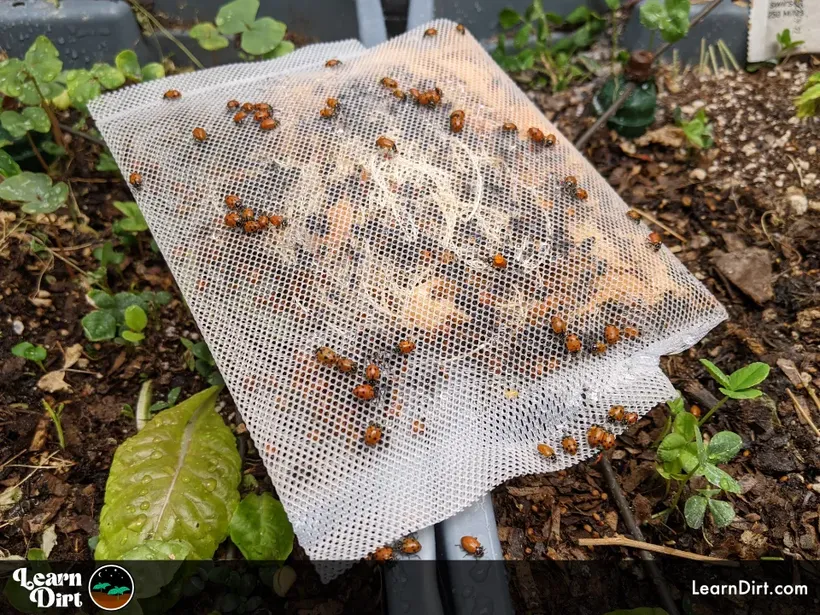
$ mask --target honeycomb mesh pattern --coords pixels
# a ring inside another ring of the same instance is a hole
[[[133,193],[227,383],[305,550],[313,560],[355,560],[396,538],[454,515],[494,486],[514,476],[559,470],[598,452],[586,443],[586,430],[595,423],[619,434],[624,426],[606,422],[612,404],[642,414],[674,393],[658,366],[659,356],[689,347],[727,316],[721,306],[667,249],[650,246],[648,228],[627,216],[627,205],[492,60],[473,37],[441,19],[365,52],[356,42],[309,46],[278,60],[221,67],[126,88],[93,101],[90,108],[123,173],[141,172],[144,184]],[[282,216],[286,224],[250,234],[223,224],[227,194],[234,194],[258,214]],[[280,126],[266,133],[250,118],[236,126],[225,106],[228,99],[269,103]],[[441,104],[433,109],[399,98],[379,80],[394,78],[402,91],[441,89]],[[371,362],[382,370],[371,401],[360,400],[352,394]],[[358,364],[355,374],[318,362],[316,349],[325,346]],[[559,315],[583,346],[573,354],[551,327],[551,318]],[[557,136],[555,146],[533,143],[528,137],[529,126]],[[376,423],[384,434],[374,447],[364,443],[365,431]],[[318,115],[330,96],[340,101],[333,118]],[[450,114],[464,110],[464,130],[451,132]],[[578,441],[578,454],[566,454],[560,443],[567,434]],[[606,325],[619,329],[620,341],[602,346]],[[589,198],[580,199],[565,177],[574,176]],[[550,459],[536,452],[538,443],[548,443],[557,453]],[[395,141],[396,152],[376,146],[381,135]],[[402,339],[416,344],[406,356],[395,349]],[[208,131],[205,143],[191,137],[195,126]],[[169,87],[182,91],[178,100],[162,99]],[[506,268],[492,266],[496,253],[505,257]],[[517,130],[502,130],[504,122],[515,122]]]

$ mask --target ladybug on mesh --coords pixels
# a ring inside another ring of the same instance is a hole
[[[372,363],[366,366],[365,372],[365,376],[368,381],[374,382],[379,380],[381,376],[381,372],[379,367],[376,364]]]
[[[341,60],[335,59],[331,59],[327,61],[326,60],[325,66],[331,68],[336,67],[342,64]]]
[[[629,425],[634,425],[639,419],[638,413],[632,412],[627,412],[623,418],[623,422]]]
[[[385,76],[380,81],[381,85],[390,89],[394,89],[398,88],[398,83],[395,79]]]
[[[518,129],[516,124],[512,122],[505,122],[502,126],[502,130],[506,132],[514,132],[518,130]]]
[[[241,215],[243,220],[251,220],[255,218],[255,213],[251,208],[247,208],[247,207],[242,210]]]
[[[372,423],[366,429],[364,437],[364,441],[367,446],[375,446],[381,442],[383,435],[382,429],[378,424]]]
[[[576,189],[575,194],[576,198],[580,200],[587,200],[589,195],[586,189],[580,187]]]
[[[181,97],[181,92],[177,90],[173,89],[170,89],[164,93],[163,97],[166,99],[177,99]]]
[[[601,449],[608,450],[614,447],[616,443],[616,436],[612,433],[606,431],[600,443]]]
[[[580,338],[577,335],[573,334],[566,335],[565,345],[568,351],[572,353],[580,352],[582,345]]]
[[[421,551],[422,547],[421,543],[413,536],[409,536],[402,539],[400,544],[400,548],[401,552],[405,554],[412,555],[419,553]]]
[[[551,328],[555,334],[562,335],[566,333],[567,328],[567,324],[565,320],[558,316],[553,316],[550,321]]]
[[[426,30],[425,31],[423,36],[426,37],[432,37],[437,36],[438,32],[436,28],[431,27]]]
[[[464,126],[465,118],[465,112],[462,110],[456,110],[451,113],[450,118],[450,128],[453,133],[459,133],[463,130]]]
[[[478,540],[478,539],[472,536],[462,536],[460,543],[461,548],[468,554],[474,556],[477,560],[483,557],[485,553],[484,548]]]
[[[577,185],[577,178],[574,176],[568,176],[564,178],[562,183],[562,187],[566,192],[571,193],[575,192]]]
[[[548,459],[554,458],[556,454],[554,449],[548,445],[544,443],[539,443],[537,446],[537,451],[543,456]]]
[[[394,141],[384,136],[380,136],[376,141],[376,146],[382,149],[388,150],[392,150],[394,152],[398,152]]]
[[[320,117],[327,119],[333,118],[336,114],[336,108],[325,107],[320,110]]]
[[[267,228],[270,224],[270,220],[268,216],[264,215],[260,215],[256,220],[257,224],[258,224],[259,230],[263,230]]]
[[[228,110],[232,111],[238,109],[240,106],[240,102],[236,100],[229,100],[226,105]]]
[[[225,195],[224,202],[227,208],[233,210],[238,208],[241,204],[241,200],[238,196],[233,194]]]
[[[241,124],[243,120],[247,117],[247,113],[243,111],[239,111],[233,116],[233,120],[235,124]]]
[[[607,349],[607,345],[600,341],[596,341],[591,351],[597,354],[603,354],[605,353]]]
[[[132,172],[129,176],[129,182],[132,186],[136,188],[140,188],[143,183],[143,179],[141,174],[136,172]]]
[[[491,260],[491,264],[493,268],[500,269],[504,269],[508,266],[508,262],[506,258],[500,253],[496,253]]]
[[[195,127],[192,132],[194,139],[200,142],[203,142],[209,137],[204,129],[200,127]]]
[[[390,561],[395,559],[395,554],[393,548],[389,546],[384,546],[375,550],[373,554],[372,559],[375,561],[383,562]]]
[[[246,102],[241,105],[241,109],[247,113],[253,112],[254,108],[254,107],[253,103],[247,102]]]
[[[257,122],[260,122],[269,118],[270,118],[270,113],[266,110],[259,110],[254,113],[253,119]]]
[[[357,367],[356,363],[352,359],[345,357],[339,357],[336,362],[336,366],[339,371],[343,373],[353,373],[356,371]]]
[[[258,222],[255,220],[246,220],[243,225],[243,229],[246,234],[252,234],[258,232],[260,229]]]
[[[276,228],[284,228],[287,224],[287,223],[284,217],[280,215],[272,215],[269,219],[271,225]]]
[[[338,354],[330,348],[326,346],[321,346],[315,351],[316,359],[322,364],[331,366],[335,365],[338,359]]]
[[[608,412],[608,416],[611,421],[620,422],[624,419],[625,414],[625,410],[624,406],[620,405],[615,405],[610,408]]]
[[[408,339],[404,339],[399,341],[397,345],[397,350],[400,354],[405,355],[409,355],[415,350],[416,346],[415,342]]]
[[[401,89],[395,88],[392,92],[393,96],[397,98],[402,101],[406,100],[407,96]]]
[[[466,29],[464,25],[460,23],[455,28],[458,33],[462,35],[466,34]]]
[[[572,455],[577,454],[578,445],[576,439],[570,436],[565,436],[562,440],[561,444],[563,449],[567,454]]]
[[[230,228],[236,228],[239,224],[241,220],[239,215],[235,212],[231,212],[225,215],[224,221],[225,225]]]
[[[627,211],[627,216],[636,223],[640,223],[641,222],[642,216],[638,211],[634,209],[631,209]]]
[[[274,129],[278,127],[279,123],[276,119],[272,118],[268,118],[263,120],[260,124],[260,129],[264,131],[269,131]]]
[[[612,345],[616,343],[620,340],[620,332],[618,328],[613,325],[607,325],[604,330],[604,337],[607,343],[608,344]]]
[[[370,401],[374,399],[376,395],[376,391],[374,387],[370,383],[366,383],[355,386],[353,390],[353,395],[357,398],[364,401]]]
[[[655,251],[659,251],[663,244],[662,238],[660,234],[654,231],[648,235],[648,241],[650,245]]]
[[[597,447],[602,441],[607,432],[597,425],[593,425],[587,432],[587,441],[591,447]]]
[[[554,135],[550,134],[545,135],[539,128],[535,127],[528,128],[528,135],[531,141],[535,143],[540,144],[547,146],[551,146],[555,144],[556,139]]]

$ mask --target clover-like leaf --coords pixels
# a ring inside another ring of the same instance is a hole
[[[123,231],[130,232],[141,232],[149,229],[141,211],[136,203],[132,201],[121,202],[116,200],[112,205],[127,217],[120,221],[120,227]]]
[[[679,394],[675,398],[671,400],[666,402],[667,406],[668,406],[672,416],[676,416],[685,410],[684,400],[679,391],[675,391]]]
[[[688,474],[695,472],[699,465],[697,442],[690,442],[680,451],[680,455],[679,459],[683,470]]]
[[[120,69],[107,63],[95,63],[90,72],[99,82],[102,87],[109,90],[118,88],[125,83],[126,77]]]
[[[116,303],[113,296],[105,291],[97,290],[92,290],[88,292],[87,298],[92,302],[94,306],[100,309],[112,309],[116,307]]]
[[[700,359],[700,362],[706,369],[713,378],[716,381],[723,387],[729,387],[729,377],[724,373],[715,365],[712,362],[705,359]]]
[[[143,77],[140,67],[138,58],[136,54],[133,50],[128,49],[120,52],[115,58],[116,67],[120,70],[125,77],[133,80],[134,81],[141,81]]]
[[[124,330],[121,335],[123,339],[131,343],[136,344],[142,341],[145,337],[143,333],[140,333],[129,330]]]
[[[40,35],[35,40],[26,53],[25,57],[25,61],[28,72],[40,83],[47,83],[53,81],[59,74],[62,69],[63,64],[59,57],[59,53],[56,48],[46,36]]]
[[[710,483],[730,493],[740,494],[742,489],[740,484],[732,477],[727,473],[711,463],[707,462],[701,464],[699,471]]]
[[[709,499],[708,503],[715,525],[719,528],[725,527],[732,523],[736,514],[734,509],[731,503],[720,500]]]
[[[19,166],[12,156],[4,150],[0,149],[0,176],[7,178],[20,174],[21,170]]]
[[[674,431],[684,437],[687,442],[689,442],[695,439],[695,434],[698,424],[698,420],[695,416],[688,412],[682,412],[675,416],[673,427]]]
[[[68,186],[62,182],[52,185],[52,179],[43,173],[22,172],[5,180],[0,186],[0,199],[11,202],[22,203],[21,210],[26,213],[34,214],[41,213],[52,213],[64,205],[68,195]]]
[[[196,25],[189,31],[190,36],[196,40],[203,49],[210,51],[214,51],[222,49],[229,45],[229,40],[220,34],[218,29],[211,22],[204,22]]]
[[[81,322],[86,338],[90,341],[95,342],[113,339],[116,335],[117,329],[117,321],[113,310],[96,310],[84,316]]]
[[[503,8],[499,14],[499,24],[502,29],[511,29],[523,21],[523,17],[518,12],[511,8]]]
[[[223,5],[219,10],[215,19],[215,23],[221,33],[227,35],[235,35],[246,31],[255,20],[259,7],[259,0],[233,0],[233,1]]]
[[[688,441],[679,433],[672,432],[665,437],[658,448],[658,455],[660,459],[666,462],[671,461],[679,457],[681,451]]]
[[[66,76],[66,80],[67,90],[72,103],[78,109],[85,110],[87,102],[100,95],[102,91],[102,87],[100,81],[89,71],[84,69],[68,70]]]
[[[165,70],[162,64],[155,62],[144,65],[142,68],[143,79],[145,82],[160,79],[165,77]]]
[[[292,551],[294,536],[293,528],[288,519],[282,504],[268,493],[262,495],[250,494],[243,499],[233,514],[230,524],[230,536],[232,541],[240,550],[245,558],[249,560],[284,561]]]
[[[16,58],[10,58],[0,62],[0,92],[6,95],[17,99],[21,94],[23,85],[26,80],[26,66],[24,62]]]
[[[41,107],[26,107],[20,112],[9,110],[0,113],[0,124],[12,137],[17,138],[25,136],[26,132],[31,131],[46,133],[50,131],[51,124],[47,114]]]
[[[734,372],[729,376],[728,383],[725,387],[735,391],[739,391],[753,387],[763,382],[768,376],[771,368],[768,364],[760,362],[755,362]]]
[[[241,40],[241,46],[242,50],[251,55],[261,55],[269,52],[276,48],[278,44],[282,41],[286,31],[286,24],[269,17],[263,17],[250,24],[248,30],[243,33]]]
[[[704,517],[708,503],[707,498],[700,496],[691,496],[686,502],[684,508],[684,514],[686,522],[692,529],[699,529],[703,524]]]
[[[726,463],[732,460],[737,454],[742,446],[742,439],[738,434],[728,431],[722,431],[714,435],[707,446],[707,457],[710,462],[715,464]]]
[[[759,397],[763,394],[761,390],[755,389],[748,389],[737,391],[721,387],[719,389],[721,393],[728,397],[732,399],[753,399]]]
[[[272,59],[274,58],[278,58],[288,54],[294,51],[295,47],[294,43],[287,40],[283,40],[278,44],[274,50],[264,57]]]
[[[113,156],[108,151],[104,151],[100,153],[98,161],[95,167],[96,170],[102,172],[119,172],[119,168]]]
[[[47,356],[47,352],[44,347],[39,345],[35,346],[29,342],[23,341],[12,347],[11,351],[13,355],[27,359],[36,362],[40,362],[45,360]]]
[[[140,332],[144,330],[147,324],[147,316],[143,308],[138,305],[130,305],[124,312],[124,317],[125,323],[133,332]]]

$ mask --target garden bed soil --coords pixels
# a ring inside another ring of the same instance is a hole
[[[655,409],[619,440],[610,457],[622,488],[649,541],[700,554],[753,560],[764,556],[817,559],[820,498],[820,448],[809,426],[800,419],[786,388],[817,418],[820,412],[800,385],[800,373],[820,389],[817,370],[820,312],[820,190],[817,122],[793,122],[792,99],[810,68],[795,61],[772,72],[704,77],[662,77],[657,129],[670,122],[675,105],[690,111],[704,105],[715,126],[715,148],[692,153],[654,141],[638,146],[602,129],[583,152],[626,200],[686,240],[680,241],[658,225],[666,243],[721,301],[731,316],[691,350],[663,360],[663,369],[688,402],[707,410],[710,395],[720,395],[697,359],[708,358],[728,372],[756,360],[773,366],[760,399],[729,403],[704,427],[707,434],[730,428],[744,439],[744,451],[725,469],[743,485],[743,494],[732,498],[739,516],[727,529],[687,530],[679,513],[662,522],[651,516],[665,507],[665,484],[655,471],[653,444],[666,420],[663,406]],[[155,399],[163,399],[173,387],[182,387],[181,399],[208,386],[186,367],[180,338],[199,339],[198,331],[161,256],[151,250],[147,238],[126,256],[121,275],[109,273],[112,290],[167,290],[175,297],[149,325],[145,341],[137,348],[85,341],[80,320],[89,311],[81,271],[92,271],[97,265],[91,250],[112,238],[112,222],[121,216],[111,203],[131,198],[122,178],[93,170],[99,147],[75,136],[68,177],[82,217],[78,225],[61,212],[35,224],[22,224],[15,209],[4,204],[0,253],[0,490],[20,485],[23,499],[2,514],[1,554],[24,556],[29,548],[40,545],[43,529],[54,524],[58,538],[50,558],[85,561],[93,558],[88,539],[96,535],[109,467],[116,447],[135,432],[135,422],[122,411],[126,404],[134,406],[143,380],[154,380]],[[596,463],[586,462],[565,471],[513,479],[494,490],[494,503],[505,557],[512,560],[620,560],[629,553],[618,548],[579,548],[577,538],[628,534]],[[340,604],[356,604],[359,612],[382,608],[379,577],[359,567],[324,588],[314,574],[302,573],[293,590],[300,598],[289,601],[289,612],[342,612]],[[588,84],[557,95],[531,94],[569,139],[578,136],[592,121],[583,115],[596,84]],[[42,374],[36,365],[11,355],[11,348],[22,339],[48,348],[47,371],[61,368],[63,350],[81,343],[84,356],[64,378],[71,389],[46,394],[36,386]],[[65,450],[59,447],[55,428],[43,411],[41,400],[64,404]],[[536,612],[544,606],[528,602],[527,580],[511,570],[514,599],[519,610]],[[260,458],[249,445],[243,471],[256,477],[264,489],[272,489]],[[227,391],[221,396],[220,412],[241,438],[248,437]],[[39,233],[47,234],[59,258],[31,251],[30,242]],[[610,587],[611,591],[638,607],[627,588]],[[654,135],[656,141],[674,139],[676,132]],[[231,550],[223,546],[216,558],[226,557]],[[298,547],[293,558],[306,560]]]

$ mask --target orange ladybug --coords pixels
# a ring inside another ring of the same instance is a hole
[[[575,193],[576,197],[580,200],[587,200],[588,198],[588,192],[583,188],[578,187],[580,188],[577,188]]]
[[[258,223],[254,220],[249,220],[243,223],[243,229],[247,234],[252,234],[260,230]]]
[[[198,127],[193,129],[192,134],[195,139],[200,142],[204,142],[208,137],[206,132],[202,127]]]
[[[233,119],[234,123],[239,124],[247,117],[247,113],[243,111],[238,111],[233,117]]]
[[[547,459],[551,459],[555,457],[555,450],[547,444],[543,443],[538,443],[537,448],[538,452]]]
[[[376,446],[382,439],[383,434],[382,430],[377,424],[372,424],[368,426],[365,432],[364,441],[366,445],[371,446]]]
[[[163,96],[166,99],[177,99],[181,97],[181,92],[178,92],[180,91],[173,89],[169,89],[171,90],[166,91]]]
[[[638,413],[633,412],[629,412],[624,414],[623,420],[626,424],[630,425],[634,425],[639,419]],[[698,419],[700,414],[699,409],[697,414],[693,413]]]
[[[238,208],[241,204],[241,199],[236,195],[230,194],[225,196],[224,201],[225,204],[229,209],[234,210]]]
[[[581,342],[577,335],[573,334],[570,334],[566,336],[565,344],[568,351],[573,353],[581,351],[582,346]]]
[[[359,399],[365,401],[369,401],[375,398],[375,391],[374,387],[370,384],[365,383],[356,386],[353,390],[353,395]]]
[[[255,111],[253,118],[255,122],[260,122],[269,118],[270,118],[270,113],[265,110]]]
[[[459,34],[464,35],[466,31],[465,27],[463,24],[459,23],[456,27],[456,30]]]
[[[326,67],[335,67],[341,65],[342,63],[340,60],[336,59],[329,59],[325,64]]]
[[[421,543],[415,538],[411,536],[409,536],[402,539],[401,544],[401,549],[402,553],[407,554],[416,554],[421,551],[422,547]]]
[[[393,89],[398,88],[398,82],[390,77],[383,77],[380,81],[381,85],[388,88]]]
[[[623,420],[625,414],[625,410],[624,406],[620,405],[615,405],[610,408],[608,412],[609,418],[613,421],[619,422]]]
[[[396,145],[395,145],[394,141],[384,136],[380,136],[376,141],[376,146],[383,149],[391,150],[395,152],[397,151]]]
[[[538,143],[543,143],[545,139],[545,135],[540,129],[535,127],[528,128],[528,135],[531,141]]]
[[[227,103],[227,109],[230,110],[235,110],[239,108],[240,106],[240,102],[236,100],[229,100]]]
[[[253,103],[247,102],[246,102],[241,105],[241,109],[247,113],[253,112],[254,108],[254,107]]]
[[[605,450],[608,450],[614,447],[616,443],[616,436],[610,432],[606,432],[603,438],[602,438],[600,446]]]
[[[565,320],[558,316],[553,316],[550,321],[550,325],[554,333],[561,335],[565,334],[567,329],[567,324]]]
[[[627,216],[632,220],[637,223],[640,223],[642,216],[639,212],[634,209],[631,209],[627,211]]]
[[[455,110],[450,116],[450,128],[453,133],[458,133],[462,131],[464,127],[465,117],[464,111],[460,110]]]
[[[600,445],[606,433],[602,428],[594,424],[587,432],[587,438],[588,442],[591,447],[596,447]]]
[[[432,37],[436,36],[438,32],[436,28],[431,27],[424,31],[424,37]]]
[[[268,216],[264,215],[260,215],[256,220],[257,223],[260,230],[264,230],[264,229],[268,228],[270,222]]]
[[[240,218],[238,214],[234,212],[231,212],[225,215],[224,221],[225,225],[230,228],[236,228],[240,222]]]
[[[612,345],[616,343],[620,340],[620,332],[618,328],[613,325],[606,325],[604,332],[604,337],[607,343],[608,344]]]
[[[505,122],[502,126],[502,130],[508,132],[518,131],[517,130],[517,125],[511,122]]]
[[[355,372],[357,367],[355,362],[352,359],[344,357],[338,357],[336,364],[337,369],[343,373],[351,373]]]
[[[414,351],[416,347],[416,345],[413,341],[408,339],[405,339],[398,342],[397,348],[400,353],[404,355],[408,355]]]
[[[280,124],[277,120],[273,118],[268,118],[263,120],[260,124],[260,129],[264,131],[269,131],[274,129]]]
[[[648,235],[648,241],[652,248],[656,251],[660,250],[663,244],[662,238],[660,234],[654,231]]]
[[[336,113],[335,109],[327,107],[320,109],[320,117],[327,119],[334,117]]]
[[[285,226],[285,220],[283,216],[279,215],[271,215],[270,218],[270,222],[273,227],[278,228]]]
[[[472,536],[465,536],[461,538],[460,544],[462,549],[467,553],[478,559],[483,557],[485,553],[483,547],[478,540],[478,539]]]
[[[372,381],[379,381],[381,374],[380,368],[376,364],[371,363],[366,367],[365,372],[365,376],[367,380]]]
[[[321,346],[316,351],[316,357],[319,362],[325,365],[335,365],[338,358],[338,355],[330,348],[325,346]]]
[[[132,172],[129,176],[129,182],[133,187],[138,188],[142,186],[143,180],[142,175],[136,172]]]
[[[373,555],[373,560],[381,562],[389,561],[395,559],[394,550],[388,546],[384,546],[377,549],[376,550]]]
[[[577,441],[572,436],[567,436],[562,439],[562,447],[567,454],[572,455],[577,454],[577,450],[578,446]]]
[[[247,207],[243,209],[241,213],[241,217],[245,220],[251,220],[255,218],[255,214],[253,210]]]
[[[508,266],[508,262],[506,258],[500,253],[498,253],[493,256],[492,261],[492,266],[497,269],[504,269]]]

